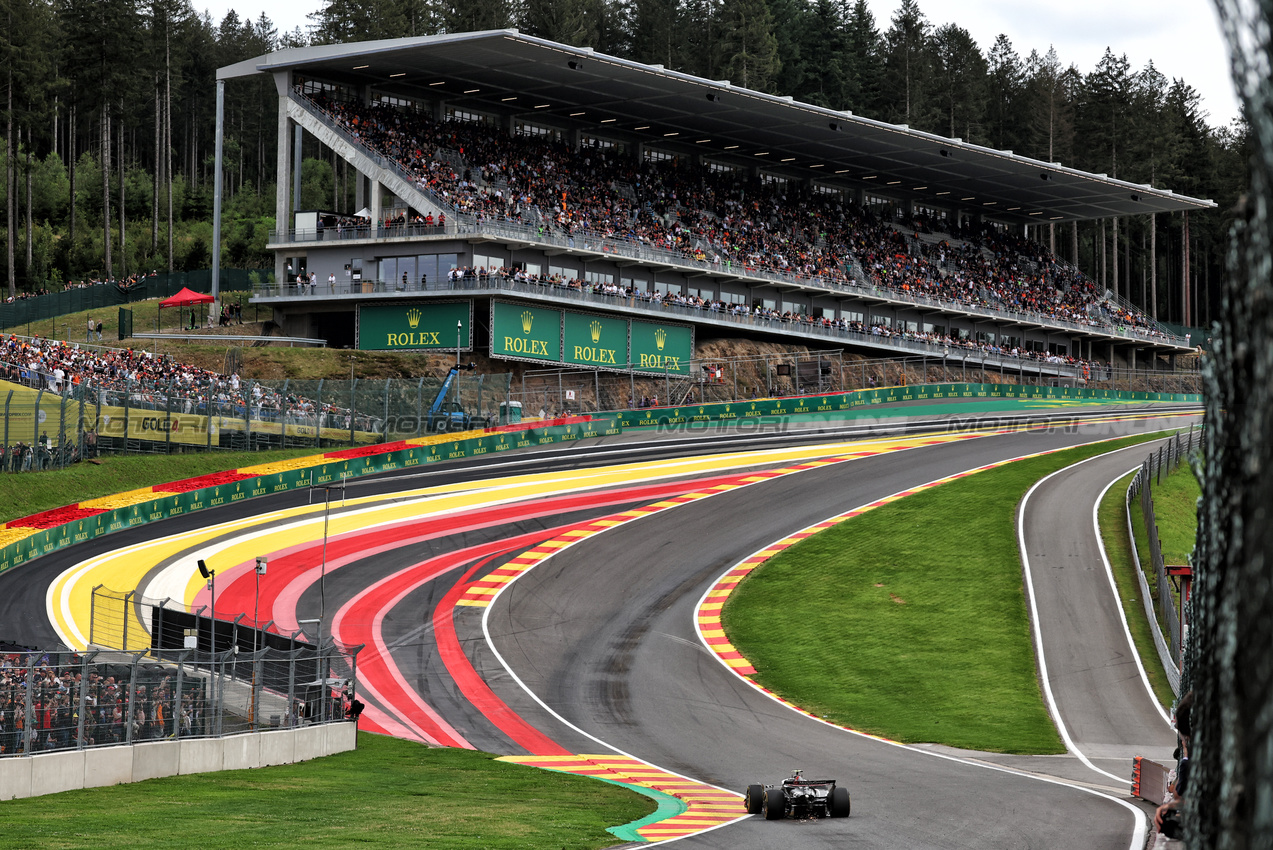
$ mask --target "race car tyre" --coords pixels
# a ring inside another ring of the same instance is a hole
[[[783,791],[779,788],[771,788],[765,790],[764,797],[763,814],[765,819],[770,820],[782,819],[785,815],[785,802]]]
[[[829,813],[831,817],[847,817],[850,815],[851,803],[850,795],[846,787],[835,787],[832,792],[829,803]]]
[[[752,814],[762,813],[765,788],[761,784],[754,784],[747,787],[744,803],[747,813]]]

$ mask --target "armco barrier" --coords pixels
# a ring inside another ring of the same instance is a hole
[[[1183,402],[1202,403],[1199,395],[1105,390],[1068,387],[1041,387],[1028,385],[952,383],[879,388],[816,396],[783,398],[622,411],[615,414],[622,429],[665,426],[696,422],[733,421],[761,417],[775,417],[845,411],[882,404],[936,400],[1016,399],[1045,401],[1146,402]]]
[[[356,749],[356,725],[353,721],[230,736],[216,739],[177,739],[44,754],[0,760],[0,801],[46,795],[64,791],[129,783],[155,778],[286,764]]]
[[[89,501],[12,521],[0,527],[0,573],[62,548],[132,527],[257,497],[443,461],[475,457],[537,446],[617,434],[622,430],[614,417],[542,427],[530,422],[521,431],[469,433],[452,437],[434,436],[387,444],[335,451],[320,455],[215,474]]]

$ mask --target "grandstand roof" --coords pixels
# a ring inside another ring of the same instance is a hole
[[[384,94],[445,99],[447,105],[635,143],[640,142],[678,154],[700,154],[725,163],[763,168],[766,172],[971,213],[1010,223],[1031,224],[1212,208],[1214,203],[996,150],[739,87],[727,81],[713,81],[520,34],[512,29],[285,49],[219,69],[218,80],[286,70],[349,86],[371,86]]]

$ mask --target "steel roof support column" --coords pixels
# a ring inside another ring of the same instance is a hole
[[[294,127],[294,149],[292,167],[292,180],[293,192],[292,207],[293,211],[301,210],[302,162],[303,129],[298,122]]]
[[[288,76],[286,72],[275,73],[275,81],[279,96],[276,147],[277,151],[276,170],[276,206],[275,213],[277,242],[290,242],[289,202],[288,195],[289,176],[291,171],[291,147],[289,141],[290,120],[287,113],[288,87]],[[275,281],[281,285],[286,285],[286,257],[283,252],[275,252]]]
[[[218,79],[216,84],[214,182],[212,246],[211,294],[214,300],[214,308],[219,298],[219,290],[223,173],[224,102],[225,80]]]

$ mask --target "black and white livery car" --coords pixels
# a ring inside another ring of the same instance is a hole
[[[775,820],[787,817],[804,819],[826,817],[846,817],[850,815],[851,801],[848,789],[837,785],[836,780],[809,780],[804,778],[801,770],[796,770],[791,778],[786,779],[779,785],[749,785],[746,792],[745,805],[748,814],[763,814],[766,820]]]

